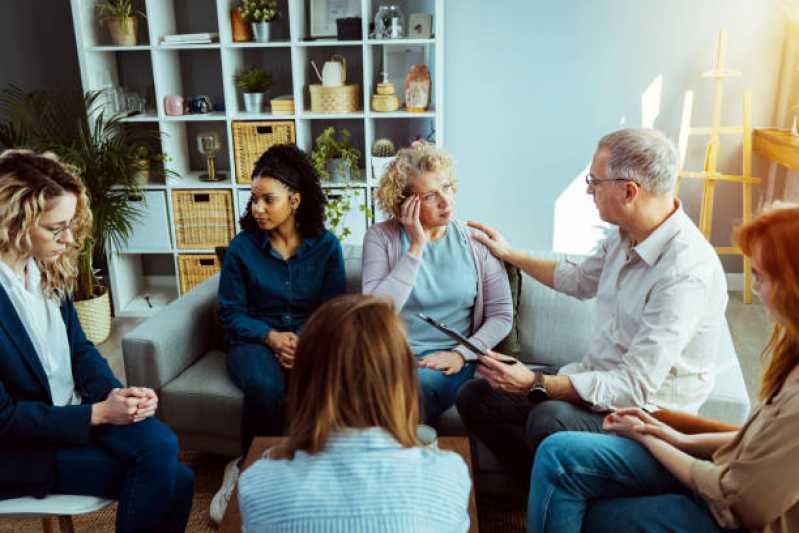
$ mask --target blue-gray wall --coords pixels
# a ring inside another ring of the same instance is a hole
[[[555,243],[556,221],[562,234],[580,235],[579,227],[593,225],[594,205],[586,199],[581,174],[589,162],[600,136],[620,127],[642,125],[642,93],[655,95],[659,76],[662,84],[659,115],[653,124],[675,139],[678,135],[684,92],[694,90],[694,125],[709,126],[711,121],[713,82],[699,76],[715,64],[718,33],[723,26],[729,31],[728,65],[743,72],[743,76],[726,81],[723,125],[741,125],[742,91],[748,87],[753,93],[752,115],[754,127],[771,126],[784,31],[776,0],[599,0],[509,1],[459,0],[446,2],[445,141],[457,160],[461,186],[458,197],[459,217],[488,221],[502,230],[512,243],[524,249],[579,248]],[[729,242],[732,219],[741,218],[740,186],[718,186],[713,240],[722,245]],[[740,174],[740,136],[722,139],[722,169]],[[694,180],[683,187],[684,206],[698,220],[701,184]],[[688,167],[695,170],[702,162],[705,139],[697,139],[689,152]],[[766,168],[756,155],[755,171],[762,176]],[[740,273],[734,258],[727,266]]]

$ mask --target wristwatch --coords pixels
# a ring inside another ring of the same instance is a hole
[[[531,402],[538,403],[548,399],[548,395],[544,379],[544,375],[543,372],[536,371],[534,374],[534,381],[533,385],[528,392],[528,397]]]

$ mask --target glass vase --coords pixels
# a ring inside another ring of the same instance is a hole
[[[375,21],[375,39],[397,39],[405,37],[405,18],[401,11],[397,5],[379,6]]]

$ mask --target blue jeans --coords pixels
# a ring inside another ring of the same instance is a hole
[[[53,492],[57,494],[88,495],[119,500],[116,520],[116,532],[185,532],[192,503],[194,488],[194,475],[190,469],[178,461],[178,442],[173,432],[163,423],[152,417],[141,422],[125,426],[102,425],[91,429],[90,444],[58,449],[56,453],[57,480]]]
[[[459,373],[452,375],[444,375],[443,371],[433,369],[425,367],[418,367],[419,387],[419,398],[420,416],[425,424],[437,428],[442,413],[454,404],[457,393],[461,386],[473,378],[474,374],[474,363],[466,363]],[[425,356],[443,350],[429,350],[416,355],[417,361]]]
[[[287,381],[288,373],[278,362],[270,348],[263,344],[246,343],[231,345],[226,357],[227,372],[231,380],[244,394],[241,434],[242,455],[246,455],[254,436],[279,436],[284,434],[285,404],[285,385]]]
[[[631,440],[613,435],[577,432],[561,432],[546,438],[538,449],[532,472],[528,505],[528,532],[551,532],[568,533],[612,531],[639,532],[716,532],[725,531],[716,523],[704,501],[692,492],[659,463],[645,447]]]

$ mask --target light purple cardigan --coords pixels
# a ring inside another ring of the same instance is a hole
[[[507,274],[501,262],[491,254],[487,248],[473,237],[477,231],[458,221],[452,226],[465,235],[478,275],[477,294],[474,307],[472,334],[469,340],[478,347],[484,349],[492,348],[508,334],[512,325],[512,300]],[[364,238],[362,264],[362,293],[387,297],[393,300],[398,310],[403,308],[411,292],[417,275],[421,260],[410,254],[401,252],[401,235],[399,225],[391,220],[371,226]],[[475,360],[477,356],[461,345],[455,348],[467,360]]]

